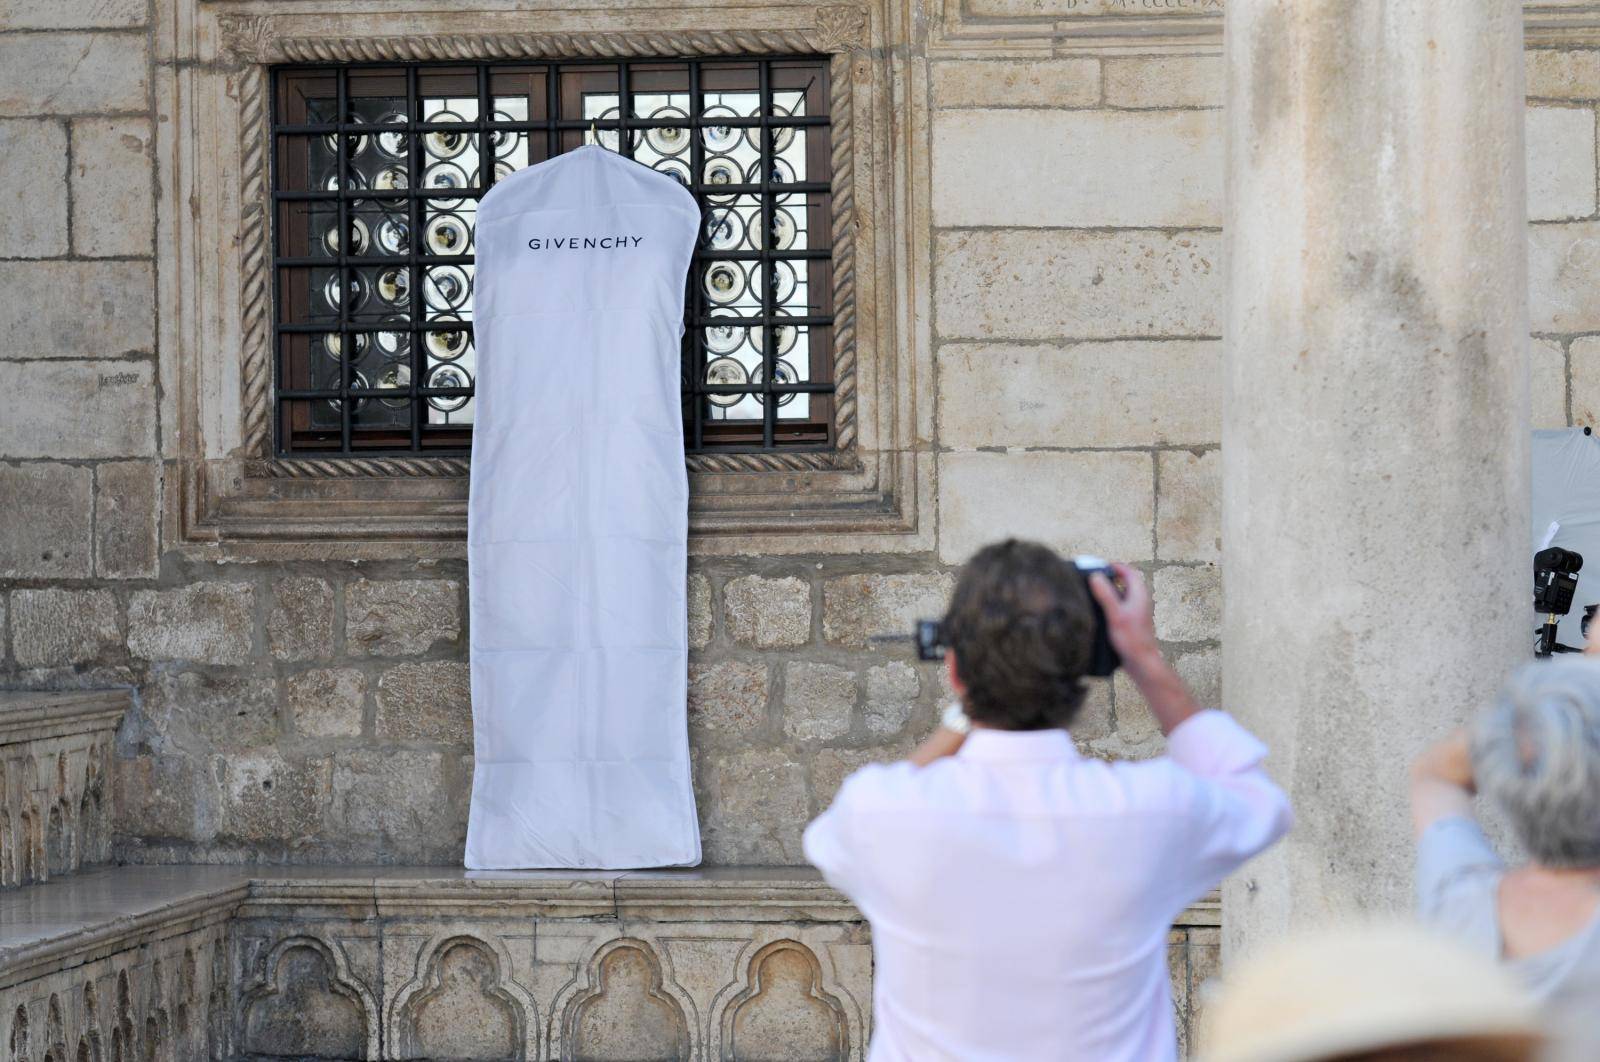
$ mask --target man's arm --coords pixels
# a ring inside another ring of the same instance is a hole
[[[1453,817],[1471,817],[1473,796],[1476,790],[1473,777],[1469,738],[1464,728],[1420,753],[1412,765],[1410,790],[1414,833],[1419,840],[1436,821]]]
[[[866,895],[873,848],[870,843],[864,844],[857,824],[864,810],[872,805],[876,776],[887,768],[875,763],[862,768],[847,777],[827,809],[809,824],[803,833],[802,844],[806,859],[821,872],[826,881],[849,897],[859,907],[871,903],[871,897]]]
[[[1138,687],[1163,734],[1167,736],[1170,760],[1185,770],[1172,797],[1180,802],[1193,829],[1193,878],[1174,874],[1181,891],[1208,890],[1220,878],[1280,838],[1293,823],[1288,798],[1260,767],[1267,750],[1262,743],[1222,711],[1203,710],[1179,675],[1161,655],[1154,628],[1152,596],[1140,572],[1124,564],[1114,564],[1113,569],[1126,589],[1120,596],[1103,574],[1091,575],[1090,588],[1106,616],[1109,639],[1121,657],[1123,669]]]
[[[949,729],[942,723],[908,755],[907,761],[917,767],[923,767],[939,759],[954,755],[964,743],[966,734]]]
[[[1496,892],[1504,864],[1473,815],[1474,780],[1468,731],[1461,728],[1422,752],[1413,763],[1411,770],[1411,810],[1417,846],[1415,885],[1418,913],[1428,922],[1455,932],[1471,932],[1488,921],[1492,925]]]

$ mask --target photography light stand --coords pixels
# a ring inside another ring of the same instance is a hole
[[[1554,613],[1549,613],[1541,626],[1535,629],[1537,638],[1535,649],[1535,658],[1546,658],[1556,653],[1581,653],[1583,649],[1557,643],[1557,629],[1560,617]]]

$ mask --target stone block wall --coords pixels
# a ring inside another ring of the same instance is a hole
[[[7,189],[0,219],[0,327],[11,339],[0,354],[0,387],[18,403],[0,422],[0,580],[14,587],[8,604],[18,612],[7,662],[15,669],[77,663],[104,641],[116,641],[119,603],[110,589],[69,598],[54,593],[57,587],[114,587],[157,575],[161,469],[156,356],[154,126],[147,5],[124,2],[47,4],[20,0],[0,6],[0,180]]]
[[[1600,51],[1547,48],[1527,52],[1528,112],[1527,126],[1529,210],[1530,326],[1535,338],[1530,350],[1533,421],[1536,427],[1600,426],[1600,341],[1593,333],[1600,331],[1600,300],[1595,294],[1596,267],[1600,262],[1600,206],[1596,194],[1596,108],[1600,101]]]
[[[756,536],[691,562],[691,726],[708,861],[781,864],[799,861],[798,832],[857,764],[900,754],[933,725],[941,680],[900,646],[867,640],[938,613],[961,561],[983,543],[1010,533],[1136,562],[1156,587],[1158,632],[1204,700],[1220,700],[1221,60],[1214,43],[1160,56],[989,42],[966,51],[912,40],[915,134],[904,140],[931,182],[928,209],[908,216],[928,250],[932,384],[918,383],[935,499],[921,552],[865,553],[818,538],[816,552],[774,558]],[[233,350],[209,352],[189,379],[172,351],[175,322],[157,319],[155,276],[191,250],[162,243],[152,136],[162,123],[153,86],[172,73],[157,3],[13,0],[0,6],[0,167],[9,191],[0,210],[0,385],[23,401],[0,427],[0,687],[124,686],[139,690],[116,742],[117,854],[130,860],[458,861],[471,771],[464,563],[416,558],[231,562],[176,537],[178,430],[172,397],[187,388],[232,386]],[[1600,220],[1596,216],[1595,105],[1600,96],[1600,51],[1537,46],[1528,53],[1534,424],[1587,424],[1600,417]],[[1135,690],[1123,680],[1095,690],[1077,737],[1096,756],[1146,756],[1161,746]],[[237,427],[199,424],[184,429],[235,437]]]

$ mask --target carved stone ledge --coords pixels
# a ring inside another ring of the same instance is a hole
[[[31,980],[0,989],[0,1030],[15,1059],[154,1059],[179,1061],[232,1058],[229,955],[226,926],[214,924],[189,928],[98,955],[83,955],[80,962],[60,967]]]
[[[459,557],[465,554],[467,481],[465,477],[370,477],[275,479],[245,477],[228,494],[189,494],[212,499],[204,521],[227,555],[253,559],[402,559]],[[931,494],[932,456],[914,452],[867,455],[861,470],[692,476],[690,495],[690,552],[709,553],[741,548],[753,530],[766,536],[761,547],[768,552],[828,551],[867,535],[894,536],[874,549],[930,548],[926,526],[919,527],[914,502]],[[805,528],[797,535],[795,523],[803,515]],[[189,472],[206,475],[204,465]]]
[[[91,690],[52,692],[33,692],[21,691],[0,693],[0,747],[115,729],[132,702],[129,690]]]
[[[628,875],[615,882],[615,910],[618,918],[666,923],[684,921],[784,922],[858,921],[861,917],[848,900],[806,868],[740,869],[728,874],[713,871]]]
[[[869,928],[856,910],[808,868],[729,868],[635,873],[506,872],[480,875],[446,868],[173,867],[104,869],[0,897],[0,1035],[25,1057],[303,1057],[378,1058],[432,1058],[660,1057],[717,1059],[799,1057],[814,1061],[861,1059],[870,1035],[872,966]],[[1181,916],[1167,943],[1181,1025],[1192,1026],[1193,988],[1215,967],[1220,949],[1213,896]]]
[[[36,884],[0,897],[0,993],[40,977],[227,922],[249,890],[250,876],[239,868],[187,867],[104,868],[45,884]]]
[[[126,690],[91,690],[60,693],[0,693],[0,889],[48,880],[109,859],[112,815],[109,770],[113,735],[131,700]]]

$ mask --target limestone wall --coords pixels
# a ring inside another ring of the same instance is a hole
[[[1530,326],[1536,338],[1531,350],[1533,420],[1536,427],[1600,426],[1600,341],[1592,333],[1600,329],[1600,298],[1596,298],[1594,281],[1600,261],[1600,243],[1594,166],[1596,101],[1600,98],[1600,51],[1541,48],[1527,54],[1528,109],[1528,189],[1531,224],[1529,248],[1530,290]]]
[[[928,192],[900,218],[913,260],[861,262],[858,269],[904,270],[912,295],[903,342],[926,346],[927,369],[903,390],[912,457],[931,499],[908,532],[836,540],[823,533],[773,553],[759,534],[698,544],[691,565],[691,721],[709,862],[794,864],[800,830],[856,764],[901,753],[932,726],[941,689],[936,673],[868,637],[938,613],[960,561],[981,543],[1010,532],[1137,562],[1155,582],[1158,631],[1204,699],[1219,697],[1219,552],[1221,73],[1214,22],[1183,45],[1101,47],[1048,21],[1083,5],[1056,2],[1059,13],[887,3],[871,17],[891,43],[856,62],[893,65],[906,93],[875,137]],[[131,860],[457,861],[471,770],[464,565],[457,546],[393,544],[359,561],[346,545],[241,554],[185,537],[182,452],[198,432],[211,447],[238,437],[237,410],[186,421],[186,396],[239,391],[236,326],[157,309],[157,283],[205,261],[237,261],[238,205],[208,189],[176,188],[158,142],[173,135],[170,101],[202,90],[201,115],[231,105],[239,80],[190,55],[183,27],[229,5],[183,0],[8,0],[0,6],[0,335],[0,387],[12,400],[0,422],[0,684],[17,687],[135,685],[139,695],[116,741],[116,853]],[[1590,423],[1600,412],[1600,222],[1596,222],[1595,105],[1600,96],[1600,52],[1568,46],[1529,54],[1535,424]],[[1133,689],[1098,688],[1077,736],[1094,755],[1137,757],[1160,747]],[[716,24],[721,8],[684,7],[696,25]],[[1169,5],[1211,18],[1220,2]],[[373,13],[368,32],[405,32]],[[873,372],[912,371],[882,356]],[[171,239],[181,217],[196,244]]]

